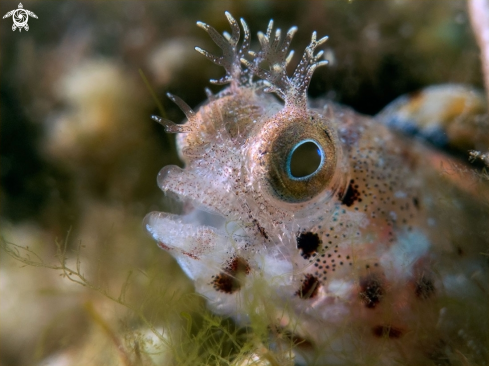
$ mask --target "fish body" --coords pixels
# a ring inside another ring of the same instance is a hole
[[[488,263],[487,259],[488,237],[487,185],[456,174],[446,174],[440,165],[449,170],[454,160],[420,141],[402,135],[379,121],[328,101],[308,101],[307,88],[314,69],[324,64],[316,50],[326,39],[317,40],[314,34],[293,76],[287,76],[288,50],[295,27],[282,38],[270,23],[266,34],[259,33],[261,51],[249,52],[250,36],[246,23],[241,19],[244,38],[240,46],[240,26],[227,12],[233,33],[222,36],[207,24],[198,23],[223,50],[223,57],[198,49],[205,56],[225,69],[226,75],[216,82],[231,84],[216,95],[208,94],[208,100],[195,112],[176,96],[170,96],[186,114],[186,122],[178,125],[158,118],[168,131],[177,133],[179,152],[186,168],[167,166],[159,173],[158,184],[165,193],[181,201],[184,207],[179,214],[155,212],[145,218],[146,227],[161,248],[171,253],[215,313],[234,318],[238,323],[247,324],[260,319],[280,343],[292,345],[297,363],[318,364],[451,364],[467,360],[471,364],[487,363],[488,321]],[[265,60],[270,69],[261,69]]]

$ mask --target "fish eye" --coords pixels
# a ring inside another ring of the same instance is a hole
[[[287,172],[290,179],[301,180],[308,179],[319,170],[324,162],[324,152],[317,142],[311,139],[307,139],[300,142],[295,146],[293,147],[288,156],[286,164]]]
[[[280,201],[293,204],[306,202],[313,199],[329,188],[336,166],[336,146],[326,122],[319,116],[309,116],[310,120],[292,119],[282,123],[276,123],[268,129],[264,128],[266,132],[259,148],[258,162],[260,167],[261,187],[265,189],[271,197]]]

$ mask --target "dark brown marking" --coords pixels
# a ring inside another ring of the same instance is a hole
[[[266,239],[270,238],[268,236],[268,235],[265,230],[258,222],[256,219],[253,219],[253,222],[262,236]]]
[[[236,278],[227,273],[223,272],[216,276],[215,277],[213,281],[214,290],[226,293],[231,294],[240,289],[241,285],[239,280]]]
[[[415,208],[419,210],[420,206],[419,201],[417,197],[414,197],[412,200],[415,207]]]
[[[423,274],[420,277],[416,282],[415,289],[415,293],[418,298],[425,300],[431,297],[435,292],[435,288],[432,280],[428,277]]]
[[[250,274],[251,268],[246,260],[238,256],[232,258],[227,267],[213,279],[212,283],[215,290],[226,293],[231,294],[237,291],[241,288],[242,283],[241,278],[243,274],[245,275]]]
[[[310,274],[305,274],[305,278],[302,282],[302,287],[294,294],[302,299],[307,299],[314,298],[317,294],[319,290],[320,283],[317,277],[314,276]]]
[[[171,250],[171,248],[162,242],[160,241],[159,240],[158,245],[159,247],[164,250],[169,251]]]
[[[375,336],[381,338],[397,339],[401,337],[403,335],[403,331],[399,328],[391,326],[380,325],[373,327],[372,331]]]
[[[195,260],[199,260],[199,258],[194,254],[186,251],[182,251],[182,255],[183,254]]]
[[[229,273],[234,274],[242,273],[249,274],[251,269],[248,263],[244,258],[238,256],[233,258],[233,259],[229,265],[225,270]]]
[[[304,259],[309,259],[312,255],[316,253],[319,247],[322,242],[318,235],[318,234],[310,232],[303,232],[297,236],[297,248],[301,250],[301,254]]]
[[[346,191],[346,193],[340,192],[339,197],[342,203],[343,204],[349,207],[351,207],[355,202],[360,200],[360,193],[358,189],[358,185],[354,185],[354,180],[351,180],[349,185]]]
[[[360,279],[360,285],[361,289],[360,296],[364,303],[367,308],[375,308],[376,306],[381,300],[385,292],[381,280],[375,274],[371,274],[364,277]]]

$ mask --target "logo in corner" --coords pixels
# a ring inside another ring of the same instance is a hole
[[[12,30],[14,31],[18,28],[20,33],[23,27],[27,32],[29,29],[28,22],[29,16],[33,17],[37,19],[39,17],[32,12],[23,8],[23,4],[19,3],[18,8],[9,12],[3,16],[3,19],[12,16],[14,25],[13,23]]]

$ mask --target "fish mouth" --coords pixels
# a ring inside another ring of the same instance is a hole
[[[174,192],[165,192],[167,197],[172,203],[167,207],[172,207],[173,212],[152,212],[146,215],[144,222],[145,228],[156,241],[159,247],[172,255],[189,278],[194,280],[203,276],[204,272],[206,277],[219,272],[222,265],[229,257],[228,251],[230,242],[235,243],[236,247],[241,247],[245,244],[235,235],[241,231],[235,223],[231,223],[221,214],[215,212],[202,204],[191,201],[180,195],[174,195]]]
[[[197,227],[211,227],[217,230],[224,230],[226,223],[226,219],[225,214],[217,209],[216,200],[208,197],[219,197],[219,190],[211,184],[206,184],[202,182],[200,177],[193,172],[174,165],[169,165],[162,168],[157,176],[158,184],[165,196],[163,202],[165,212],[160,213],[160,216],[165,214],[183,225],[194,225]]]
[[[194,259],[198,259],[209,251],[217,244],[224,245],[229,239],[229,230],[236,231],[228,226],[229,221],[221,214],[202,204],[177,193],[170,191],[165,191],[164,207],[168,211],[162,212],[152,212],[146,215],[144,221],[144,225],[146,229],[157,242],[159,247],[169,252],[176,258],[183,257]]]
[[[230,217],[230,206],[234,204],[234,197],[230,195],[226,180],[212,180],[201,176],[200,172],[193,169],[184,169],[174,166],[165,166],[158,175],[158,184],[165,195],[165,212],[152,212],[145,217],[144,224],[146,229],[157,242],[159,247],[171,254],[177,261],[188,277],[192,279],[209,277],[222,271],[222,265],[230,258],[230,252],[240,251],[248,245],[250,240],[245,233],[245,229],[239,220]]]
[[[182,224],[192,224],[198,226],[212,227],[218,230],[225,230],[226,219],[223,215],[200,203],[196,202],[174,192],[167,191],[165,194],[164,201],[165,211],[162,213],[167,213],[179,219]]]

